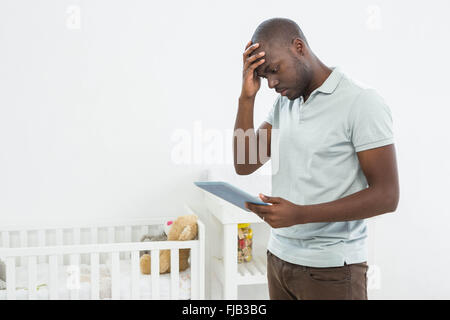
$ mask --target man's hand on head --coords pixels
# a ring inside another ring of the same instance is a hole
[[[263,59],[265,52],[261,52],[257,54],[251,55],[253,51],[259,47],[258,43],[253,44],[250,40],[246,46],[245,50],[243,54],[243,79],[242,86],[241,97],[245,99],[253,99],[260,88],[261,82],[260,78],[257,76],[255,71],[257,67],[264,63],[265,59]]]

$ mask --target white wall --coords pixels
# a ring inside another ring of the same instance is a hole
[[[9,222],[118,217],[141,217],[180,214],[185,200],[198,206],[199,194],[192,184],[209,165],[207,156],[214,155],[230,164],[231,136],[241,84],[241,56],[245,45],[257,25],[266,18],[280,16],[291,18],[300,24],[316,54],[329,66],[338,65],[349,75],[376,88],[385,97],[393,112],[401,190],[401,200],[396,213],[378,217],[370,221],[370,263],[379,269],[380,279],[370,292],[370,298],[437,299],[450,298],[450,280],[445,276],[450,263],[449,210],[447,203],[447,181],[450,175],[447,89],[448,83],[450,47],[447,40],[450,28],[446,14],[450,8],[449,1],[244,1],[102,1],[57,0],[25,1],[1,0],[0,6],[0,222]],[[257,99],[255,126],[264,119],[276,96],[265,84]],[[191,139],[192,162],[181,164],[175,162],[174,149],[180,146],[179,131],[184,130]]]

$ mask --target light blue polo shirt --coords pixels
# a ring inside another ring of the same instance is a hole
[[[379,95],[372,89],[363,87],[350,79],[337,68],[333,68],[332,72],[323,84],[312,92],[305,104],[302,97],[292,101],[282,95],[278,97],[266,120],[272,127],[271,153],[272,171],[272,195],[286,199],[296,204],[307,205],[331,202],[362,190],[368,187],[366,178],[359,164],[357,152],[394,143],[390,109]],[[367,261],[367,227],[364,219],[351,221],[301,224],[283,228],[272,228],[268,246],[268,250],[281,259],[290,263],[314,267],[331,267]]]

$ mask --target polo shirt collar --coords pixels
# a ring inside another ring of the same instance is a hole
[[[326,80],[322,83],[322,85],[316,89],[316,91],[329,94],[333,92],[336,88],[340,81],[343,75],[339,67],[331,67],[332,71],[333,70]]]

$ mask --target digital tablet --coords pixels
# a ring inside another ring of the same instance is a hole
[[[231,203],[238,207],[250,212],[252,211],[245,207],[245,202],[248,202],[260,205],[270,205],[267,203],[262,202],[259,198],[248,193],[226,182],[216,181],[208,181],[206,182],[194,182],[194,184],[203,189]]]

